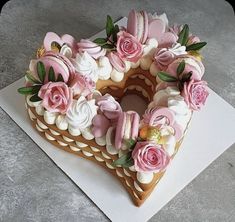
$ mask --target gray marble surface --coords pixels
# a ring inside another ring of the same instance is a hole
[[[134,8],[167,13],[170,21],[183,24],[187,22],[190,26],[192,31],[209,43],[204,51],[206,71],[205,78],[209,83],[210,87],[231,104],[235,107],[235,20],[231,6],[223,0],[206,1],[202,0],[177,0],[167,1],[163,0],[127,1],[77,1],[68,0],[64,1],[54,0],[12,0],[5,5],[0,16],[0,88],[3,88],[23,76],[30,59],[42,41],[45,33],[49,31],[54,31],[60,34],[65,33],[70,33],[78,39],[92,35],[104,28],[106,14],[110,14],[116,20],[122,16],[126,16],[130,9]],[[53,163],[23,131],[0,109],[0,221],[108,221],[108,219],[76,185],[59,169]],[[159,213],[152,217],[150,221],[219,221],[235,221],[235,145],[233,145],[164,207]]]

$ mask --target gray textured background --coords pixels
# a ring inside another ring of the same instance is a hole
[[[64,1],[52,0],[12,0],[5,5],[2,11],[0,19],[0,89],[8,85],[23,76],[30,59],[37,48],[42,42],[44,35],[47,31],[54,31],[60,34],[65,33],[71,34],[78,39],[90,36],[104,28],[106,14],[110,14],[115,20],[128,14],[129,10],[133,8],[146,10],[151,12],[156,11],[160,13],[166,11],[170,22],[188,23],[192,31],[209,43],[204,51],[206,71],[205,78],[209,83],[210,87],[231,104],[235,107],[235,20],[231,6],[223,0],[204,1],[205,0],[139,1],[77,1],[68,0]],[[23,131],[0,109],[0,221],[109,221],[106,217],[78,187],[59,169],[53,163]],[[157,214],[149,221],[219,221],[235,221],[235,145],[233,145],[171,201]]]

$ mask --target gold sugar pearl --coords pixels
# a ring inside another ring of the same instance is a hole
[[[149,127],[147,134],[147,139],[149,140],[153,140],[157,142],[158,142],[161,136],[159,129],[158,129],[154,127]]]
[[[39,58],[43,56],[45,52],[45,49],[42,45],[37,51],[36,56],[37,54],[37,58]]]

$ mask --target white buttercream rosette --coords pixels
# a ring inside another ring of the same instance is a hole
[[[86,138],[90,139],[94,138],[94,137],[91,132],[90,127],[92,125],[92,121],[93,117],[97,114],[97,107],[95,104],[95,99],[87,100],[84,96],[80,96],[78,100],[73,100],[73,102],[69,110],[67,111],[66,116],[69,126],[69,130],[72,132],[77,132],[75,133],[79,135],[80,133]]]

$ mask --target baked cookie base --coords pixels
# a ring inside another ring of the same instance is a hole
[[[86,140],[81,136],[73,136],[69,134],[67,130],[66,131],[60,130],[54,125],[47,124],[42,116],[39,116],[36,112],[35,108],[29,106],[27,107],[32,126],[45,139],[58,148],[92,161],[105,169],[115,177],[123,186],[129,194],[133,202],[137,207],[141,206],[152,192],[157,184],[164,174],[164,172],[155,173],[153,178],[151,182],[147,184],[140,183],[137,178],[137,172],[132,171],[128,168],[124,168],[112,165],[113,161],[114,161],[118,158],[117,154],[113,155],[109,154],[106,149],[105,146],[101,146],[96,143],[94,139],[92,140]],[[76,144],[76,140],[77,141],[88,145],[84,147],[81,147]],[[178,150],[180,146],[181,140],[175,147],[175,155]]]

